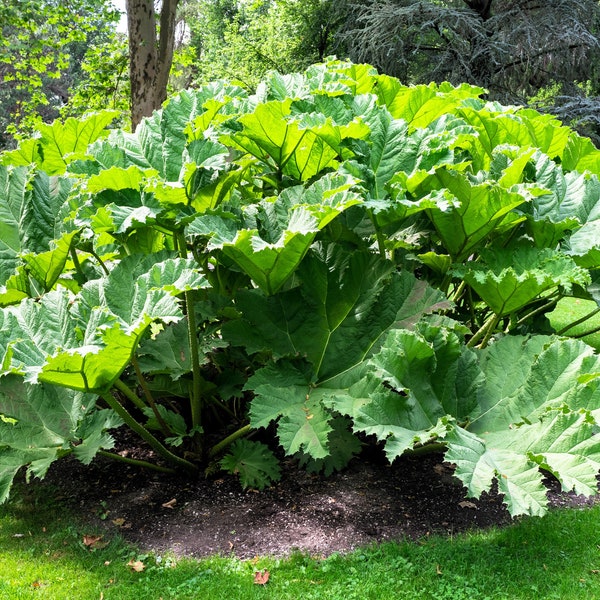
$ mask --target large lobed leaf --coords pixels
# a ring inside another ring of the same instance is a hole
[[[16,473],[24,466],[28,467],[27,476],[43,477],[51,463],[62,455],[73,451],[78,458],[87,464],[99,448],[112,448],[114,441],[105,431],[120,424],[119,420],[109,411],[95,411],[95,396],[52,385],[25,383],[22,378],[15,375],[3,376],[0,388],[0,502],[5,501]]]
[[[464,484],[469,495],[478,497],[496,481],[511,514],[543,515],[546,510],[547,500],[541,471],[548,471],[561,482],[564,490],[589,495],[597,492],[597,475],[600,468],[600,442],[597,431],[600,414],[600,396],[598,378],[600,362],[590,347],[581,342],[550,337],[506,336],[483,351],[468,350],[451,327],[423,324],[417,326],[416,331],[398,330],[391,331],[380,351],[369,359],[355,377],[332,381],[330,390],[320,389],[324,406],[352,418],[354,430],[373,436],[385,443],[386,454],[391,461],[409,449],[439,440],[447,447],[445,459],[456,466],[455,474]]]
[[[478,497],[482,492],[490,489],[493,479],[497,480],[511,514],[541,515],[545,512],[547,504],[540,468],[556,475],[565,490],[588,495],[597,492],[596,476],[600,468],[600,440],[596,434],[598,410],[595,374],[588,380],[583,373],[597,373],[598,361],[589,346],[572,340],[539,337],[527,338],[516,336],[502,338],[483,353],[482,369],[485,375],[484,383],[479,390],[479,405],[467,430],[457,428],[448,434],[446,460],[457,465],[456,474],[465,484],[470,495]],[[508,357],[520,356],[517,362]]]
[[[223,329],[224,338],[234,344],[243,345],[252,353],[269,348],[275,358],[301,357],[305,360],[299,364],[280,360],[261,369],[246,384],[255,394],[251,407],[251,422],[254,427],[263,427],[279,419],[278,436],[286,451],[291,454],[301,451],[315,459],[321,459],[329,455],[329,437],[332,433],[333,413],[322,401],[339,385],[338,380],[361,366],[368,357],[379,348],[388,330],[396,327],[409,326],[423,314],[448,306],[441,295],[419,282],[408,272],[396,273],[391,264],[367,253],[348,253],[332,247],[309,256],[298,270],[301,287],[268,297],[258,292],[239,293],[238,302],[243,318],[228,324]]]
[[[349,176],[326,175],[308,187],[296,186],[285,190],[278,196],[253,205],[246,210],[242,227],[233,230],[225,220],[215,225],[214,220],[204,220],[201,215],[192,225],[192,231],[210,236],[209,249],[220,249],[225,256],[233,261],[267,294],[273,294],[279,290],[296,270],[313,243],[318,232],[340,214],[350,207],[361,203],[360,195],[351,189],[355,181]]]
[[[577,266],[574,261],[563,253],[547,248],[539,249],[532,247],[518,247],[514,249],[499,249],[481,250],[479,262],[472,261],[454,269],[454,273],[468,283],[489,308],[499,316],[508,315],[522,308],[543,294],[559,287],[569,292],[574,284],[584,286],[591,282],[588,271]]]
[[[181,259],[170,259],[154,264],[151,258],[132,257],[123,261],[105,278],[88,282],[76,297],[63,289],[46,294],[37,302],[26,300],[4,313],[6,326],[0,333],[0,347],[3,351],[3,372],[23,375],[27,381],[34,383],[46,382],[80,391],[100,393],[107,390],[127,366],[147,327],[154,321],[173,322],[183,317],[176,295],[187,290],[205,286],[207,282],[194,270],[192,262]]]

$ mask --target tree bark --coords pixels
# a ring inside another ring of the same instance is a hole
[[[491,14],[491,8],[492,0],[464,0],[468,6],[479,14],[484,21],[490,18]]]
[[[163,0],[160,16],[160,36],[157,38],[157,21],[153,0],[126,0],[130,62],[131,114],[132,127],[134,131],[143,117],[150,116],[154,110],[159,109],[166,98],[166,90],[173,57],[177,7],[179,0]]]

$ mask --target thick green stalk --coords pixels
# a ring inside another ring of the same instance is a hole
[[[461,298],[463,294],[464,294],[467,287],[466,281],[462,280],[452,294],[450,298],[453,302],[457,304]],[[445,288],[441,288],[444,289],[445,291]]]
[[[377,218],[373,210],[369,211],[369,215],[372,221],[375,228],[378,248],[381,258],[386,258],[385,241],[384,236],[381,231],[378,224]]]
[[[136,358],[132,356],[132,364],[136,373],[139,382],[147,402],[154,414],[163,434],[167,436],[173,433],[165,421],[160,413],[145,379],[142,373]]]
[[[199,470],[194,464],[176,455],[166,448],[155,436],[136,420],[118,400],[110,393],[110,392],[100,395],[106,402],[122,419],[127,425],[145,441],[163,458],[183,469],[189,472],[195,473]]]
[[[175,474],[176,470],[171,468],[158,465],[143,460],[130,458],[103,450],[99,450],[97,454],[104,457],[138,467],[144,468],[168,474]]]
[[[230,445],[236,440],[246,435],[251,429],[250,423],[242,427],[231,434],[212,447],[209,453],[209,457],[213,458],[221,453],[224,449]]]
[[[573,328],[591,318],[600,312],[600,307],[598,307],[593,310],[582,317],[562,328],[561,330],[557,331],[557,335],[564,335],[569,330]],[[583,334],[588,336],[588,333]],[[577,337],[582,337],[578,335]]]
[[[88,281],[83,270],[77,254],[77,250],[72,244],[69,251],[75,268],[77,273],[83,281]]]
[[[90,252],[98,262],[99,265],[103,271],[105,275],[109,275],[111,273],[110,272],[98,254],[92,250]]]
[[[495,315],[491,322],[488,328],[486,329],[484,338],[478,347],[482,349],[486,347],[490,339],[500,320],[500,315]]]
[[[447,448],[447,444],[443,442],[431,442],[415,448],[405,450],[404,454],[410,456],[415,456],[428,455],[434,453],[439,453],[445,451]]]
[[[194,306],[193,291],[187,291],[185,294],[188,322],[188,331],[192,365],[192,387],[190,399],[190,409],[192,420],[192,427],[201,427],[201,375],[199,357],[199,352],[197,334],[197,327]]]
[[[140,410],[144,410],[146,408],[146,404],[123,382],[118,378],[114,383],[115,388],[117,389]]]
[[[580,333],[569,336],[573,338],[574,339],[580,339],[590,335],[592,335],[600,331],[600,326],[598,326]]]
[[[190,397],[190,410],[192,422],[192,428],[201,428],[201,410],[202,406],[201,391],[202,380],[200,367],[198,342],[197,333],[197,325],[195,311],[194,294],[193,290],[184,292],[185,303],[188,322],[188,333],[192,366],[192,387]],[[183,235],[180,231],[177,236],[177,244],[179,248],[179,253],[182,258],[187,258],[187,244]]]
[[[519,326],[526,322],[529,319],[535,316],[548,310],[557,304],[559,297],[553,297],[552,299],[535,309],[526,314],[522,317],[516,322],[516,326]],[[570,324],[567,329],[571,327]]]
[[[483,325],[473,336],[466,345],[469,347],[474,347],[479,341],[483,336],[484,340],[481,345],[484,347],[492,333],[494,329],[499,321],[500,317],[494,313],[486,321]]]

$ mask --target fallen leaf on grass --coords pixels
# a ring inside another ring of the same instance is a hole
[[[102,540],[103,536],[84,535],[82,540],[84,545],[92,550],[104,548],[108,545],[108,542]]]
[[[439,564],[437,565],[436,566],[436,574],[441,576],[443,573]]]
[[[268,581],[270,576],[270,572],[267,570],[263,570],[265,571],[259,571],[255,572],[254,577],[254,583],[260,585],[265,585]]]
[[[138,572],[142,572],[145,568],[145,566],[143,562],[139,560],[135,560],[135,562],[132,558],[127,564],[127,566],[131,568],[133,571]]]

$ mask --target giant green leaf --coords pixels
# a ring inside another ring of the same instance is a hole
[[[565,170],[569,171],[574,170],[581,172],[588,170],[594,173],[600,173],[600,152],[589,138],[580,136],[574,130],[570,135],[564,150],[562,158],[562,164]]]
[[[491,249],[480,253],[481,261],[468,263],[455,269],[455,273],[464,279],[481,298],[491,310],[499,316],[508,315],[524,307],[543,293],[560,286],[569,291],[573,284],[584,286],[591,281],[588,272],[577,266],[571,258],[560,252],[548,248],[540,249],[529,247],[520,247],[516,249]]]
[[[261,160],[274,162],[282,172],[290,175],[298,180],[305,181],[327,168],[336,166],[337,152],[321,137],[309,129],[303,128],[290,117],[291,98],[282,102],[273,101],[258,105],[254,113],[241,116],[238,121],[243,125],[243,130],[232,138],[235,143]]]
[[[597,350],[600,350],[600,317],[598,314],[598,305],[596,301],[573,297],[566,297],[560,299],[553,311],[546,314],[547,318],[554,330],[562,334],[579,338]]]
[[[350,189],[354,182],[353,178],[326,175],[307,188],[299,185],[285,190],[277,197],[249,208],[246,214],[246,224],[252,228],[235,230],[227,228],[219,228],[211,234],[210,248],[220,248],[225,256],[234,261],[267,295],[277,292],[296,270],[312,244],[318,232],[345,210],[361,201],[359,196]]]
[[[38,253],[50,250],[50,243],[61,235],[60,211],[65,203],[72,184],[67,178],[49,177],[46,173],[25,167],[0,167],[0,284],[5,284],[8,278],[14,274],[17,266],[22,263],[20,253]]]
[[[391,461],[416,444],[422,444],[438,437],[443,437],[450,423],[455,419],[464,421],[477,406],[478,388],[483,384],[483,377],[475,354],[466,348],[456,333],[444,327],[419,325],[416,332],[392,329],[380,351],[369,360],[367,373],[364,378],[349,387],[346,392],[336,391],[324,402],[327,406],[353,418],[354,430],[363,432],[385,442],[386,455]]]
[[[452,169],[440,168],[423,183],[423,187],[442,190],[442,195],[452,200],[445,205],[438,204],[427,211],[448,253],[457,261],[466,259],[490,233],[501,224],[514,209],[529,200],[525,190],[507,189],[492,182],[472,183],[466,175]]]
[[[118,424],[109,411],[94,412],[95,400],[94,396],[47,384],[28,384],[16,375],[4,376],[0,390],[0,502],[6,500],[10,486],[15,475],[24,466],[28,466],[28,475],[43,477],[52,462],[73,448],[83,446],[95,454],[98,448],[111,448],[114,440],[103,431]],[[87,424],[85,428],[79,426],[83,419]]]
[[[565,244],[567,253],[581,266],[592,269],[600,268],[600,218],[596,218],[585,223],[570,236]]]
[[[467,98],[476,98],[483,93],[484,89],[464,84],[455,88],[446,82],[440,85],[433,83],[427,85],[407,86],[402,84],[395,78],[380,74],[377,79],[377,85],[376,92],[380,102],[386,106],[394,118],[406,120],[413,128],[426,127],[442,115],[450,113]]]
[[[337,391],[344,374],[358,367],[379,347],[386,332],[392,327],[411,326],[423,314],[444,306],[442,296],[423,286],[409,273],[395,274],[391,264],[366,254],[356,253],[349,254],[332,248],[328,251],[307,258],[297,273],[302,284],[299,288],[267,297],[259,293],[240,293],[237,304],[244,317],[223,327],[224,338],[235,344],[245,345],[250,352],[270,348],[275,357],[295,356],[306,357],[308,363],[301,369],[282,360],[265,367],[246,384],[255,394],[251,407],[251,423],[257,427],[281,418],[278,428],[281,443],[291,453],[301,450],[315,459],[324,458],[328,453],[329,422],[333,417],[331,408],[343,413],[338,406],[329,405],[325,411],[325,398]],[[451,404],[449,389],[441,395]],[[469,371],[466,361],[462,369]]]
[[[2,331],[3,365],[5,371],[21,374],[30,382],[47,382],[77,390],[101,392],[108,389],[129,363],[146,328],[156,319],[166,323],[176,321],[183,317],[176,295],[184,291],[204,286],[206,282],[192,267],[192,262],[181,259],[169,259],[151,266],[138,257],[133,257],[128,261],[122,261],[106,278],[89,282],[75,298],[63,290],[45,294],[39,302],[25,301],[8,313],[9,327]]]
[[[94,113],[82,118],[70,117],[63,122],[57,121],[51,124],[43,124],[39,126],[40,136],[24,143],[22,148],[9,152],[5,157],[5,161],[13,165],[25,165],[36,164],[49,175],[59,175],[65,172],[68,164],[78,159],[86,158],[88,146],[101,137],[108,134],[106,127],[117,115],[117,111],[106,111],[99,113]]]
[[[444,458],[456,466],[455,475],[463,482],[469,496],[479,498],[481,493],[490,489],[494,480],[498,480],[498,487],[512,515],[527,514],[541,516],[545,513],[546,500],[546,491],[542,484],[538,466],[525,455],[513,451],[505,446],[488,448],[484,440],[468,431],[458,428],[447,435],[448,449]]]
[[[269,243],[263,240],[256,230],[240,230],[232,242],[222,244],[222,250],[224,254],[238,264],[241,269],[250,276],[257,285],[268,294],[277,292],[296,269],[305,255],[319,230],[315,221],[311,216],[296,210],[296,217],[289,227],[275,243]]]
[[[351,253],[332,247],[325,247],[318,253],[312,253],[302,264],[296,275],[303,282],[300,287],[268,297],[257,291],[240,292],[237,302],[244,318],[226,325],[223,330],[225,338],[233,343],[246,346],[251,353],[268,348],[277,356],[305,356],[313,366],[316,378],[323,381],[357,365],[379,347],[388,328],[412,325],[421,315],[449,305],[443,296],[407,272],[396,273],[392,264],[368,253],[355,252]]]
[[[493,480],[497,479],[499,487],[512,514],[544,514],[547,502],[539,468],[549,471],[561,480],[564,489],[590,494],[595,488],[595,477],[599,469],[600,444],[595,435],[595,420],[585,407],[597,410],[597,396],[591,395],[597,388],[594,376],[591,380],[581,377],[581,373],[598,370],[597,360],[591,362],[592,349],[581,342],[544,337],[538,338],[505,337],[483,352],[484,385],[479,389],[479,407],[467,431],[457,428],[448,434],[446,459],[457,465],[457,475],[466,485],[470,495],[477,496],[490,489]],[[517,353],[520,358],[518,362],[506,362]],[[507,374],[508,363],[513,365]]]
[[[600,193],[600,183],[597,176],[575,172],[564,173],[562,168],[545,155],[538,152],[535,163],[535,179],[538,185],[547,191],[543,194],[537,195],[531,202],[520,209],[528,216],[528,230],[539,247],[555,247],[569,232],[576,231],[582,225],[598,217],[600,207],[598,200]]]
[[[489,490],[494,479],[498,480],[498,487],[512,515],[526,514],[542,516],[546,511],[547,499],[539,467],[545,468],[560,480],[565,490],[574,490],[578,493],[592,494],[597,491],[596,476],[600,468],[600,442],[593,437],[595,423],[585,413],[573,412],[566,409],[556,409],[544,414],[540,420],[530,424],[521,423],[509,430],[488,432],[478,435],[458,428],[448,434],[448,450],[445,456],[446,460],[456,465],[456,475],[465,485],[470,496],[479,497],[482,492]]]
[[[251,406],[250,419],[253,428],[266,427],[273,421],[278,421],[277,429],[280,442],[288,454],[294,454],[301,451],[316,459],[328,457],[328,437],[332,429],[329,423],[333,416],[323,407],[318,398],[311,397],[310,370],[304,365],[296,365],[286,361],[281,361],[275,365],[269,365],[258,371],[250,380],[247,387],[253,390],[256,396]]]

